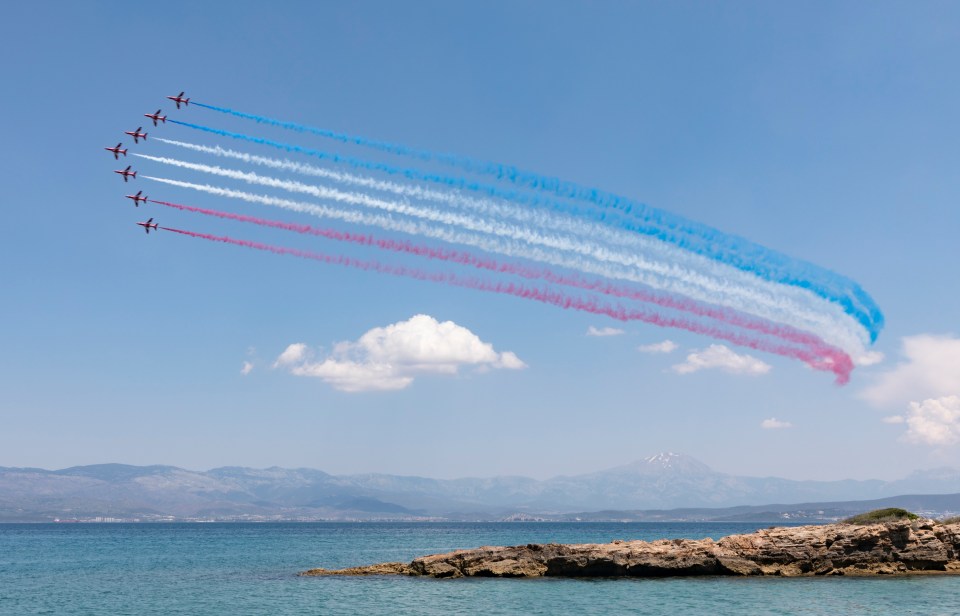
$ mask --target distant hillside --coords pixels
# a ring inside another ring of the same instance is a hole
[[[730,515],[754,515],[745,509],[769,503],[838,503],[882,499],[905,494],[951,494],[960,492],[960,470],[944,469],[915,473],[900,481],[798,481],[769,477],[744,477],[718,473],[689,456],[663,452],[613,469],[575,476],[562,476],[541,481],[523,477],[469,478],[446,480],[378,474],[336,476],[310,469],[223,467],[200,473],[170,466],[93,465],[57,470],[0,467],[0,521],[107,518],[155,520],[162,519],[434,519],[492,519],[507,515],[568,516],[577,512],[739,508]],[[951,509],[950,501],[944,501],[944,508]]]

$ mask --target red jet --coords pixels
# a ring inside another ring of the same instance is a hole
[[[104,149],[113,153],[117,161],[121,153],[126,157],[127,153],[127,149],[121,149],[122,143],[118,143],[116,147],[111,148],[106,146]]]
[[[157,126],[157,122],[160,121],[165,123],[166,116],[160,116],[161,109],[159,109],[153,114],[144,114],[144,116],[149,118],[153,120],[154,126]]]
[[[136,224],[145,228],[145,231],[148,235],[151,228],[155,230],[158,228],[157,223],[152,223],[153,219],[152,217],[145,222],[137,222]]]
[[[145,140],[147,139],[147,133],[141,133],[142,126],[133,131],[123,131],[127,134],[133,137],[136,143],[138,143],[138,139],[141,138]]]
[[[180,108],[180,104],[183,103],[185,107],[188,105],[190,98],[184,98],[185,92],[182,91],[179,95],[175,96],[167,96],[167,98],[175,102],[178,110]]]
[[[139,202],[144,202],[144,203],[148,200],[148,196],[141,196],[143,190],[136,192],[136,195],[126,195],[125,198],[132,199],[137,207],[139,206]]]
[[[135,180],[136,178],[137,171],[130,171],[131,167],[129,164],[126,169],[122,170],[115,170],[114,172],[123,176],[125,182],[127,182],[129,177],[132,176]]]

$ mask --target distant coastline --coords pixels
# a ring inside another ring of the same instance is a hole
[[[717,472],[687,455],[663,453],[603,471],[541,480],[518,476],[483,478],[439,479],[382,474],[334,475],[312,469],[222,467],[202,472],[170,466],[93,465],[54,470],[0,467],[0,522],[172,522],[359,521],[450,522],[487,521],[601,522],[728,521],[794,523],[828,523],[877,507],[902,507],[932,518],[960,514],[960,470],[938,469],[893,481],[799,481],[768,477],[740,477]]]

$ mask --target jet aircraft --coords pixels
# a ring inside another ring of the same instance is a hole
[[[113,153],[117,161],[121,153],[126,157],[127,153],[127,149],[121,149],[122,143],[118,143],[116,147],[105,147],[104,149]]]
[[[139,202],[144,202],[144,203],[148,200],[148,196],[142,196],[142,190],[133,195],[126,195],[125,198],[132,199],[137,207],[139,206]]]
[[[136,224],[143,227],[148,235],[151,228],[155,230],[158,228],[157,223],[153,223],[153,218],[149,218],[146,222],[137,222]]]
[[[138,139],[143,138],[141,139],[147,140],[147,133],[141,133],[142,126],[133,131],[123,131],[127,134],[133,137],[136,143],[138,143]]]
[[[144,114],[144,116],[149,118],[153,120],[154,127],[158,125],[157,122],[160,121],[165,123],[166,116],[160,116],[161,110],[159,109],[153,114]]]
[[[175,96],[167,96],[167,98],[175,102],[178,110],[180,108],[180,104],[183,103],[185,107],[188,105],[190,98],[184,98],[185,92],[182,91],[179,95]]]
[[[135,180],[137,171],[130,171],[132,165],[128,165],[127,169],[121,170],[116,170],[113,172],[123,176],[126,183],[131,175]]]

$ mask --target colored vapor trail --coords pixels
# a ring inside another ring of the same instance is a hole
[[[654,270],[689,280],[710,297],[707,301],[716,302],[718,294],[729,297],[739,311],[751,306],[768,306],[762,311],[765,318],[776,320],[787,320],[802,328],[827,326],[833,330],[832,338],[843,347],[854,349],[867,343],[869,336],[857,323],[837,311],[839,307],[822,299],[817,311],[835,313],[825,322],[820,313],[812,311],[810,294],[799,288],[775,284],[665,243],[596,223],[492,200],[472,198],[457,192],[448,192],[376,179],[372,177],[335,171],[286,159],[270,158],[227,149],[158,138],[158,141],[195,152],[199,152],[278,170],[327,179],[335,182],[415,199],[422,202],[465,209],[489,218],[508,218],[525,224],[598,241],[633,255],[644,255],[671,265]],[[702,298],[697,292],[675,290]]]
[[[475,173],[486,174],[522,187],[551,193],[561,198],[584,201],[599,207],[615,209],[689,234],[713,243],[733,242],[733,247],[738,251],[764,251],[777,260],[794,262],[794,266],[813,270],[812,274],[826,274],[842,285],[848,285],[854,301],[862,305],[876,325],[882,327],[883,318],[878,306],[855,282],[813,265],[790,258],[738,237],[725,234],[708,226],[685,218],[599,189],[580,186],[575,183],[497,163],[472,160],[466,157],[432,152],[329,130],[201,103],[202,107],[260,123],[302,133],[309,133],[345,143],[350,143],[425,161],[437,161]]]
[[[411,180],[438,183],[447,188],[478,192],[488,197],[595,221],[652,238],[774,283],[797,287],[835,303],[865,328],[871,341],[875,340],[883,324],[883,316],[873,300],[853,281],[817,266],[791,258],[748,241],[652,208],[639,209],[621,208],[619,214],[580,208],[565,202],[482,184],[462,177],[453,177],[361,159],[180,121],[169,120],[173,123],[197,130],[306,155],[368,171],[398,175]],[[598,198],[592,204],[607,207]],[[584,194],[601,194],[591,189]],[[639,223],[624,217],[639,218]]]
[[[511,274],[530,279],[540,279],[551,283],[656,305],[708,318],[738,327],[781,338],[785,341],[810,346],[813,352],[833,358],[838,364],[849,363],[849,357],[838,349],[830,347],[815,335],[720,308],[677,297],[595,280],[585,280],[575,276],[562,275],[547,269],[532,268],[518,264],[480,257],[464,251],[440,249],[409,242],[378,238],[367,234],[346,232],[328,228],[318,228],[308,225],[289,223],[151,199],[149,202],[177,209],[219,218],[243,222],[367,246],[374,246],[383,250],[409,254],[436,260],[469,266],[494,272]]]
[[[671,327],[709,336],[738,345],[803,361],[815,369],[833,372],[839,385],[848,382],[852,364],[837,363],[839,358],[819,356],[807,349],[789,346],[763,338],[678,317],[665,316],[648,310],[626,308],[618,304],[611,304],[594,299],[584,299],[556,291],[514,283],[492,282],[445,272],[429,272],[414,268],[386,264],[373,260],[362,260],[343,255],[329,255],[317,252],[271,245],[253,241],[193,232],[169,227],[159,227],[168,231],[213,242],[235,245],[282,255],[288,255],[357,269],[439,283],[481,291],[514,296],[560,307],[606,316],[622,321],[639,321],[662,327]]]
[[[495,237],[467,232],[427,223],[399,220],[392,217],[295,201],[207,185],[203,185],[150,176],[142,176],[146,179],[216,195],[354,223],[367,224],[389,230],[428,237],[456,244],[463,244],[511,257],[521,257],[602,277],[625,280],[711,304],[722,303],[736,311],[752,314],[802,330],[813,329],[827,334],[825,339],[846,349],[858,349],[860,344],[855,334],[818,312],[791,305],[785,300],[764,297],[754,292],[695,279],[684,279],[684,270],[659,269],[657,264],[641,260],[639,256],[626,253],[616,254],[597,246],[574,241],[537,247],[511,241],[507,243]],[[514,235],[527,242],[540,240],[539,234]],[[568,255],[556,247],[573,249],[580,254]],[[654,269],[647,272],[637,267]],[[514,228],[511,233],[522,233]]]

